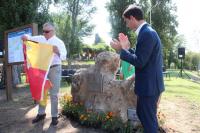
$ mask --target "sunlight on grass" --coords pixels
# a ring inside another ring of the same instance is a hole
[[[186,72],[193,76],[198,77],[200,78],[200,76],[199,72],[195,71],[188,71]]]
[[[60,93],[62,94],[65,93],[63,94],[68,93],[66,94],[71,94],[71,85],[65,81],[62,81],[61,84]]]
[[[91,65],[95,64],[95,61],[93,60],[77,61],[72,60],[71,63],[73,65]],[[63,61],[62,64],[63,65],[65,66],[69,64],[68,63],[67,61]]]
[[[177,97],[185,99],[188,101],[193,102],[197,104],[200,104],[200,84],[187,79],[177,78],[171,78],[170,80],[165,78],[165,93],[164,91],[163,96],[169,98],[169,97],[172,98],[177,98]]]

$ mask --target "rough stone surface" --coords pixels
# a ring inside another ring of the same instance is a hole
[[[87,69],[81,69],[77,71],[74,75],[72,79],[72,94],[74,102],[80,102],[84,103],[85,107],[90,110],[97,111],[97,112],[102,111],[104,112],[111,111],[115,114],[121,117],[123,121],[127,121],[127,108],[131,108],[135,109],[136,103],[136,97],[134,93],[133,80],[117,80],[115,79],[115,75],[119,67],[119,61],[120,61],[119,57],[120,56],[115,53],[109,52],[103,52],[98,55],[96,60],[95,65]]]

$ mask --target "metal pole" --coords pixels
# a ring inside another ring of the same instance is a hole
[[[150,26],[151,24],[151,17],[152,7],[151,0],[150,1]]]
[[[181,57],[181,77],[183,78],[182,72],[183,70],[183,59]]]

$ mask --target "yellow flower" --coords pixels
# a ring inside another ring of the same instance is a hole
[[[87,117],[84,117],[84,121],[87,120]]]
[[[80,118],[80,120],[83,120],[84,116],[85,115],[81,115]]]
[[[107,119],[111,118],[107,115],[106,118]]]
[[[72,96],[68,94],[65,94],[64,97],[64,101],[68,102],[72,101]]]

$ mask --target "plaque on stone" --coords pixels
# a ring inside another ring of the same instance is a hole
[[[87,75],[88,77],[87,76],[88,82],[87,87],[89,91],[94,92],[102,92],[102,79],[103,81],[102,74],[100,73],[95,72],[97,73],[93,74],[95,73],[91,73]]]
[[[136,113],[136,109],[130,108],[128,108],[127,111],[127,116],[129,120],[134,121],[138,121],[139,120]]]

